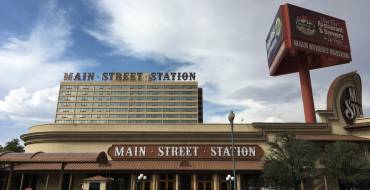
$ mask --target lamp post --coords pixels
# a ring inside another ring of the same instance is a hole
[[[229,189],[227,190],[231,190],[232,185],[231,187],[232,183],[233,180],[234,182],[234,177],[232,177],[229,173],[226,177],[226,181],[230,184],[227,185],[230,185],[230,189],[228,188]]]
[[[236,190],[236,175],[235,162],[234,149],[235,151],[234,146],[234,138],[233,123],[235,116],[234,112],[232,110],[229,114],[228,119],[230,123],[231,129],[231,133],[232,149],[232,154],[233,170],[233,176],[231,177],[230,178],[231,181],[233,181],[233,190]]]
[[[142,187],[142,185],[143,181],[147,179],[147,178],[148,177],[143,174],[139,174],[138,178],[137,178],[139,183],[139,187],[140,189],[138,190],[143,190]]]

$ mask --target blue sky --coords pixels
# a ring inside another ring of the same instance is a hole
[[[106,0],[102,1],[84,0],[43,1],[36,0],[20,1],[4,0],[0,7],[0,130],[0,143],[23,134],[32,125],[52,122],[55,114],[58,85],[65,72],[140,71],[144,72],[163,71],[196,71],[200,85],[204,88],[204,116],[206,122],[217,123],[227,122],[226,116],[230,110],[236,110],[236,122],[287,121],[303,121],[303,115],[299,83],[297,74],[275,77],[269,77],[265,47],[266,36],[279,5],[285,2],[268,0],[256,1],[229,1],[225,0],[185,1],[166,1]],[[363,79],[363,100],[369,99],[370,68],[367,57],[370,25],[369,1],[327,1],[311,0],[309,1],[288,1],[291,3],[341,18],[347,21],[353,60],[351,64],[311,71],[316,109],[324,109],[326,105],[326,93],[331,81],[338,75],[357,69]],[[365,115],[370,107],[369,102],[364,101]]]

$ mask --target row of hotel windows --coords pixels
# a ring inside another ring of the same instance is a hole
[[[61,90],[60,95],[193,95],[197,94],[197,91],[62,91]]]
[[[161,97],[163,96],[158,97],[154,97],[148,96],[150,97],[142,96],[118,96],[98,97],[78,97],[60,96],[58,101],[100,101],[119,100],[196,100],[199,98],[196,96],[175,96]]]
[[[65,102],[61,103],[57,103],[60,108],[61,106],[66,107],[71,107],[75,106],[79,107],[79,106],[83,107],[85,106],[89,107],[98,106],[196,106],[197,104],[197,102],[75,102]]]
[[[61,108],[57,109],[58,114],[59,113],[61,112],[65,113],[84,112],[196,112],[197,110],[197,108]]]
[[[56,120],[55,123],[60,124],[73,124],[71,123],[78,124],[128,124],[126,123],[133,124],[154,124],[158,123],[177,124],[194,123],[198,123],[198,120]]]
[[[71,114],[58,114],[57,117],[59,119],[66,118],[64,119],[81,118],[197,118],[198,115],[196,114],[79,114],[75,115]]]
[[[198,88],[197,85],[94,85],[62,85],[61,84],[60,89],[64,90],[65,89],[71,90],[69,89],[86,89],[93,90],[112,89],[196,89]]]

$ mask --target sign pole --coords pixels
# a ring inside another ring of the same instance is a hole
[[[299,55],[300,57],[298,64],[299,78],[300,76],[301,91],[303,103],[305,119],[306,123],[316,123],[315,111],[314,104],[312,89],[310,75],[310,73],[307,65],[310,61],[308,56],[304,55]]]

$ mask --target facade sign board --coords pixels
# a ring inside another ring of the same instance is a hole
[[[329,56],[333,56],[345,59],[351,59],[350,54],[350,48],[347,31],[346,29],[346,25],[344,20],[339,19],[315,12],[302,8],[295,6],[289,5],[289,17],[291,25],[291,37],[293,41],[293,47],[312,52]],[[299,45],[301,44],[307,44],[305,45]]]
[[[345,21],[340,19],[289,4],[284,5],[281,5],[266,40],[268,63],[270,71],[270,75],[274,76],[283,74],[287,74],[297,72],[297,55],[300,54],[310,55],[313,60],[308,69],[315,69],[339,64],[348,63],[351,61],[351,56],[349,40]],[[276,39],[274,44],[272,39]],[[281,27],[280,25],[276,23],[281,23]],[[275,28],[282,28],[279,30]],[[271,36],[277,36],[274,38]]]
[[[232,157],[232,149],[230,145],[112,145],[108,150],[109,156],[114,160],[122,160],[145,159],[171,159],[175,160],[180,159],[191,159],[214,160],[230,160]],[[264,153],[260,146],[256,145],[236,145],[234,148],[234,153],[235,159],[240,160],[260,160]]]

